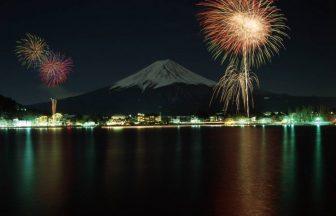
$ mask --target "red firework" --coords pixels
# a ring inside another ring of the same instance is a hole
[[[41,65],[40,71],[40,75],[42,82],[46,84],[49,87],[55,87],[63,83],[67,80],[68,74],[72,71],[73,67],[73,62],[71,58],[67,58],[58,53],[59,54],[52,53],[46,57],[43,61]]]

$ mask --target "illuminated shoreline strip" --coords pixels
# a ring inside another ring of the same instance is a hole
[[[81,128],[85,129],[90,128],[115,129],[135,129],[168,128],[177,128],[200,127],[252,127],[277,126],[281,126],[285,127],[290,126],[331,126],[336,124],[329,122],[321,122],[303,123],[285,124],[280,122],[261,124],[263,123],[257,123],[235,122],[226,123],[224,122],[220,122],[216,123],[212,122],[203,122],[205,123],[192,124],[186,123],[166,125],[136,125],[132,126],[118,125],[99,125],[77,126],[40,126],[36,125],[28,126],[1,126],[0,124],[0,129],[30,129],[28,128],[37,129],[61,129],[66,128],[77,129]]]

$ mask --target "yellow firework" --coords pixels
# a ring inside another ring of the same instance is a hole
[[[238,70],[235,65],[229,65],[224,75],[215,87],[215,91],[212,100],[215,97],[219,97],[222,102],[223,102],[224,106],[224,111],[226,112],[231,104],[235,104],[237,112],[243,106],[245,110],[249,106],[248,102],[249,95],[252,95],[254,88],[255,83],[259,87],[259,81],[257,76],[253,73],[248,73],[247,82],[247,92],[246,89],[246,74]],[[252,102],[253,105],[253,99]]]
[[[49,49],[47,44],[43,39],[38,36],[27,33],[25,38],[21,39],[22,40],[17,41],[17,45],[15,51],[19,59],[22,63],[22,64],[28,68],[35,67],[39,65],[46,56],[48,52],[48,48]]]

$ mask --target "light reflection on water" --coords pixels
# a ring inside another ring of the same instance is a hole
[[[273,185],[270,185],[268,181],[271,177],[271,173],[267,170],[268,168],[262,162],[266,158],[265,150],[267,143],[265,139],[265,128],[263,127],[261,131],[254,128],[246,128],[241,130],[240,151],[240,163],[239,184],[241,188],[241,202],[240,211],[239,215],[272,215],[274,210],[271,202],[272,198],[272,193]],[[261,146],[259,148],[255,148],[255,143],[257,143]]]
[[[318,204],[319,205],[323,205],[323,167],[322,142],[322,138],[321,127],[317,125],[315,136],[316,136],[315,141],[315,147],[314,151],[315,151],[313,162],[313,166],[314,172],[313,170],[314,175],[313,180],[313,190],[314,202]],[[315,208],[315,213],[318,214],[318,209]]]
[[[24,198],[28,196],[32,196],[33,194],[34,180],[34,154],[32,141],[31,134],[31,130],[27,128],[25,135],[26,137],[24,141],[21,145],[24,145],[23,150],[22,162],[20,165],[22,164],[22,172],[21,170],[22,176],[23,177],[19,178],[22,182],[18,184],[19,187],[18,192],[21,193],[20,197]],[[32,201],[28,199],[28,202],[23,204],[27,205],[32,205]]]
[[[296,183],[297,183],[296,179],[297,175],[296,166],[296,159],[297,161],[296,154],[297,154],[296,149],[296,140],[295,127],[291,126],[292,127],[284,127],[283,138],[282,143],[283,141],[282,147],[283,145],[282,152],[282,162],[281,181],[282,189],[281,187],[282,195],[282,209],[292,209],[296,199],[297,199],[296,194],[297,187]]]
[[[336,177],[335,172],[325,172],[326,167],[330,170],[335,170],[333,159],[336,155],[335,138],[327,134],[336,134],[336,127],[238,127],[228,128],[189,128],[110,130],[97,129],[93,130],[0,130],[0,169],[1,173],[0,184],[1,211],[10,214],[55,214],[67,215],[106,212],[113,214],[133,215],[140,213],[151,215],[296,215],[326,212],[334,213],[334,203],[327,198],[334,196],[335,187],[328,182]],[[327,158],[324,148],[329,149]]]

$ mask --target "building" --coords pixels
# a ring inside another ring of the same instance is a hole
[[[49,126],[62,126],[63,124],[63,115],[59,113],[56,113],[52,115],[52,116],[49,120]]]
[[[106,123],[107,126],[121,126],[126,125],[128,124],[127,117],[128,116],[120,115],[115,115],[111,117]]]
[[[34,124],[37,126],[41,126],[43,127],[46,126],[44,127],[48,126],[48,120],[49,120],[48,116],[40,116],[36,118]]]
[[[141,113],[138,113],[137,116],[137,123],[141,123],[139,124],[145,123],[146,118],[145,120],[145,114]]]
[[[155,124],[156,122],[156,116],[152,115],[148,115],[150,116],[145,116],[145,123],[151,125]]]
[[[193,116],[190,120],[190,123],[193,124],[198,124],[202,123],[201,119],[200,119],[197,117]]]
[[[25,120],[13,119],[13,126],[16,127],[32,127],[32,122],[27,120]]]
[[[180,117],[178,116],[174,117],[173,116],[170,120],[170,123],[175,124],[180,124],[181,122]]]
[[[159,124],[160,124],[164,121],[162,121],[162,116],[160,115],[155,117],[155,122]]]

